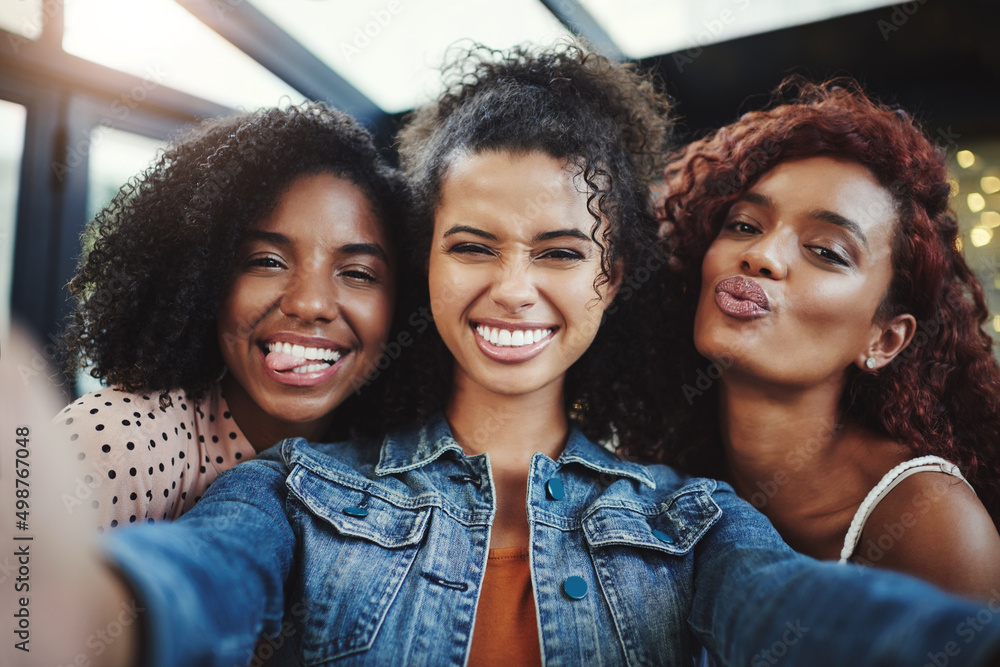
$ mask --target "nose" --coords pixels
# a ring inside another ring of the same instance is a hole
[[[296,272],[296,274],[290,277],[281,298],[280,307],[283,314],[309,323],[317,321],[331,321],[337,317],[339,312],[336,283],[328,276],[322,276],[313,272],[305,273]]]
[[[533,279],[529,259],[503,262],[499,265],[489,292],[490,298],[508,312],[513,314],[528,308],[536,302],[538,294]]]
[[[790,240],[780,233],[775,232],[768,234],[763,234],[746,244],[740,258],[740,266],[744,273],[774,279],[783,279],[787,274],[788,265],[787,254],[789,250]]]

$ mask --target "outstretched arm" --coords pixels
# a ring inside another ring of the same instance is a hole
[[[959,665],[988,664],[1000,654],[1000,599],[992,600],[992,607],[954,598],[916,579],[863,567],[819,562],[797,554],[784,544],[764,516],[727,490],[720,489],[714,496],[724,514],[697,547],[696,595],[688,625],[721,664],[744,665],[804,664],[813,665],[910,665],[937,664]],[[992,622],[982,622],[988,613]]]
[[[259,635],[279,632],[283,609],[283,585],[292,564],[295,537],[284,512],[286,469],[266,456],[235,467],[219,478],[193,510],[176,522],[113,531],[105,547],[110,564],[127,580],[140,612],[139,621],[130,628],[134,635],[139,627],[145,628],[138,656],[140,665],[247,664]]]

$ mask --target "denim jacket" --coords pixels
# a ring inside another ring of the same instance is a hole
[[[356,441],[319,445],[292,438],[221,475],[195,508],[175,523],[119,529],[106,542],[109,558],[126,577],[146,611],[144,665],[247,665],[270,659],[270,665],[367,664],[464,665],[477,619],[477,602],[487,560],[496,500],[488,455],[466,457],[440,415],[419,428],[375,442]],[[923,665],[938,653],[952,664],[976,664],[1000,646],[1000,616],[967,639],[960,626],[984,607],[953,598],[910,578],[857,567],[817,562],[790,551],[764,517],[721,482],[683,477],[670,468],[625,462],[573,430],[558,461],[536,453],[531,461],[526,502],[530,533],[530,564],[538,624],[538,640],[545,665],[690,665],[703,644],[721,665]]]

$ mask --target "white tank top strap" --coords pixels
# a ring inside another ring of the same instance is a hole
[[[898,465],[888,472],[869,493],[859,507],[849,527],[841,553],[840,563],[846,563],[855,551],[865,524],[879,502],[906,478],[914,474],[927,471],[945,473],[959,478],[972,488],[965,479],[956,465],[940,457],[928,455],[916,458]]]

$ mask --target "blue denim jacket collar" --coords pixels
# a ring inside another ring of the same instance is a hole
[[[406,431],[405,435],[398,433],[388,435],[383,443],[379,462],[374,471],[379,476],[395,474],[423,467],[450,450],[464,456],[461,446],[455,441],[444,414],[438,413],[429,418],[422,427],[416,430],[416,439],[413,431]],[[557,463],[561,466],[571,463],[577,463],[600,474],[629,478],[651,489],[657,488],[645,466],[622,460],[603,448],[593,443],[575,426],[571,426],[566,445]]]

